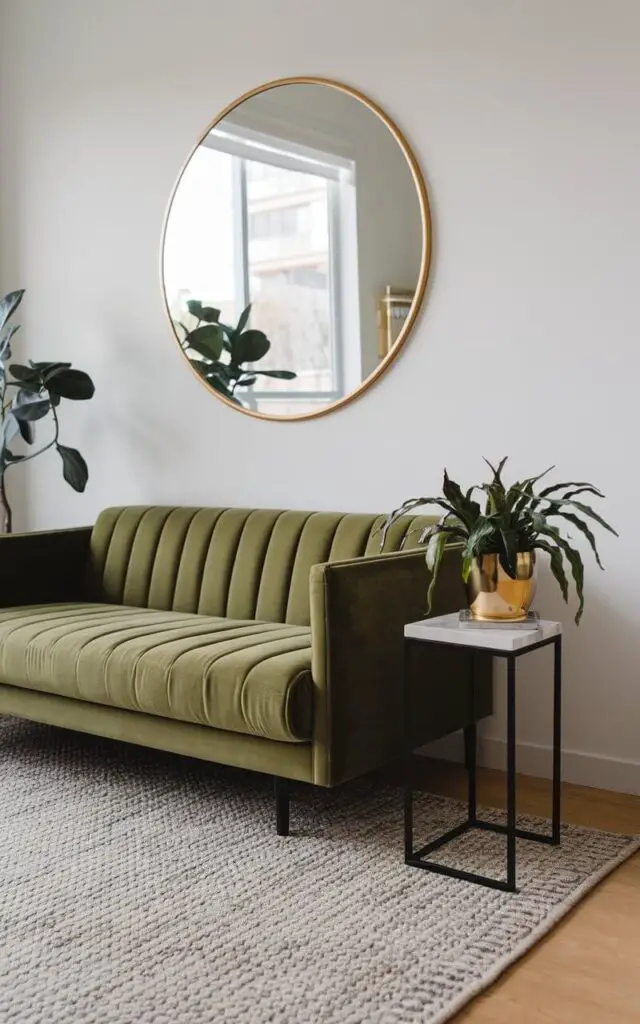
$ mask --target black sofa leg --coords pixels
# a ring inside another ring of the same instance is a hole
[[[290,801],[290,784],[289,780],[281,777],[274,776],[274,788],[276,808],[276,831],[279,836],[289,836]]]
[[[471,767],[472,757],[472,746],[474,739],[474,725],[464,727],[463,733],[464,731],[464,761],[466,770],[469,771]]]

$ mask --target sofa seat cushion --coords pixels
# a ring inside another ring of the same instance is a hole
[[[305,742],[311,738],[312,698],[310,629],[306,627],[240,620],[105,604],[82,603],[0,608],[0,683],[208,726],[282,741]]]

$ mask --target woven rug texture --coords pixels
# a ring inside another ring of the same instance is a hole
[[[402,856],[402,793],[364,779],[331,793],[302,786],[293,789],[291,837],[276,837],[270,779],[7,718],[0,720],[0,1021],[4,1024],[366,1024],[442,1024],[549,930],[596,882],[639,847],[637,839],[575,827],[564,827],[560,849],[518,841],[518,895],[508,894],[405,867]],[[504,837],[474,831],[448,849],[445,862],[497,874],[504,870]],[[425,794],[418,798],[417,832],[425,837],[459,823],[465,810],[459,803]],[[522,817],[524,828],[542,828],[549,823]]]

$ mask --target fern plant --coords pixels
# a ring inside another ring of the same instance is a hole
[[[577,497],[584,494],[605,498],[600,490],[588,482],[562,482],[537,490],[536,486],[555,466],[540,474],[506,486],[502,478],[507,456],[495,467],[485,459],[493,475],[490,482],[472,486],[465,491],[449,477],[445,468],[441,496],[410,498],[387,516],[382,528],[382,544],[390,527],[402,516],[424,506],[435,506],[445,511],[439,521],[424,528],[418,542],[426,545],[426,561],[431,574],[428,596],[428,608],[430,612],[433,594],[445,549],[452,546],[460,548],[462,559],[462,577],[467,582],[473,560],[487,554],[497,554],[501,566],[511,578],[516,578],[517,552],[543,551],[549,555],[551,570],[567,603],[569,587],[565,564],[569,566],[579,602],[575,620],[579,624],[584,608],[584,565],[580,553],[560,531],[559,526],[568,524],[586,538],[599,567],[603,569],[594,536],[586,520],[592,520],[614,535],[619,534],[592,508]],[[482,503],[474,498],[477,491],[485,497]]]

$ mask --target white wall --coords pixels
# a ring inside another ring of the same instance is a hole
[[[33,466],[19,520],[28,528],[87,522],[108,502],[192,502],[376,510],[439,486],[442,464],[468,482],[481,472],[480,456],[512,455],[514,473],[528,473],[555,462],[561,478],[593,479],[608,495],[606,509],[622,538],[601,538],[606,574],[588,569],[586,614],[579,632],[545,578],[539,606],[550,617],[562,615],[566,626],[565,741],[571,778],[640,790],[640,683],[638,398],[640,231],[638,117],[640,94],[640,5],[634,0],[447,0],[396,0],[389,30],[389,5],[378,0],[330,0],[314,5],[292,0],[240,3],[58,0],[5,0],[0,61],[2,288],[28,287],[24,321],[28,353],[37,358],[68,357],[93,373],[99,389],[92,404],[63,410],[66,441],[81,444],[93,475],[85,497],[75,496],[62,482],[54,457]],[[365,396],[338,413],[307,423],[265,423],[237,414],[218,402],[188,372],[163,315],[157,252],[165,205],[181,161],[213,113],[255,83],[295,73],[316,73],[349,81],[381,102],[407,133],[426,171],[434,213],[435,253],[427,304],[413,339],[389,374]],[[524,762],[548,742],[548,692],[543,651],[523,679],[519,717]]]

